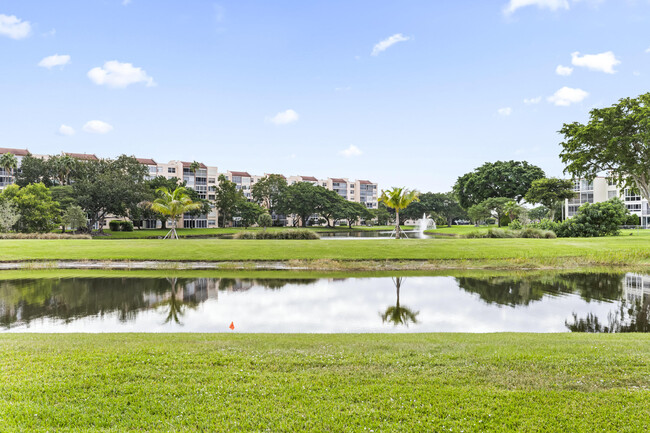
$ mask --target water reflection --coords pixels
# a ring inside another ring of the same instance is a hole
[[[379,313],[383,323],[389,322],[396,326],[399,325],[404,325],[408,327],[409,323],[416,324],[419,311],[417,312],[412,311],[409,307],[400,305],[400,290],[403,279],[403,277],[394,277],[392,279],[395,285],[396,289],[397,298],[395,306],[389,306],[383,313]]]
[[[0,281],[0,331],[83,332],[121,332],[125,331],[164,332],[171,331],[224,332],[231,321],[237,322],[237,332],[472,332],[522,331],[539,332],[650,332],[650,276],[616,273],[523,273],[491,275],[465,273],[459,276],[352,278],[341,279],[215,278],[42,278]]]

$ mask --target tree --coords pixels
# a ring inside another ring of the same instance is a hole
[[[566,220],[562,224],[557,224],[554,230],[559,237],[588,237],[613,236],[619,234],[620,226],[625,222],[628,212],[624,204],[619,198],[615,197],[607,201],[593,204],[588,203],[581,206],[574,217]]]
[[[260,215],[259,216],[257,222],[260,227],[263,227],[263,231],[266,232],[266,228],[272,225],[273,221],[271,215],[267,212],[265,212]]]
[[[506,216],[509,205],[512,200],[505,197],[495,197],[484,200],[481,204],[484,206],[495,215],[497,219],[498,227],[502,226],[501,225],[501,219]]]
[[[234,216],[239,217],[242,225],[247,228],[255,223],[262,214],[266,214],[266,210],[256,203],[250,202],[246,200],[240,200],[235,204]]]
[[[271,174],[264,177],[258,181],[252,186],[251,190],[253,198],[257,203],[269,210],[271,214],[279,212],[277,208],[281,200],[282,195],[286,193],[286,188],[288,187],[286,179],[283,176],[275,174]]]
[[[373,213],[364,205],[360,203],[356,202],[345,201],[340,205],[334,215],[334,218],[336,221],[341,220],[346,220],[349,228],[351,229],[353,224],[359,220],[364,219],[368,220],[373,217]]]
[[[130,209],[149,198],[145,177],[148,173],[146,167],[138,162],[135,158],[123,155],[114,160],[104,159],[96,161],[80,161],[72,186],[78,204],[89,216],[87,229],[89,233],[95,224],[103,221],[109,214],[118,217],[128,217]],[[99,232],[103,231],[103,224],[99,224]]]
[[[583,124],[576,122],[564,124],[559,132],[564,135],[560,157],[563,163],[567,164],[565,171],[577,178],[591,179],[603,172],[608,172],[620,186],[638,189],[643,198],[650,201],[650,93],[646,93],[634,98],[624,98],[610,107],[590,110],[589,123]]]
[[[548,217],[550,213],[550,209],[545,206],[539,206],[532,209],[528,212],[528,216],[531,221],[540,221],[543,219],[548,218]]]
[[[46,166],[47,164],[49,166],[51,174],[53,174],[57,181],[58,185],[69,185],[70,183],[72,173],[77,167],[80,161],[68,155],[63,155],[61,156],[54,156],[47,160]]]
[[[377,220],[378,225],[388,225],[388,224],[390,220],[390,214],[387,207],[384,203],[380,202],[378,205],[378,207],[375,211],[375,217]]]
[[[227,221],[231,220],[236,206],[239,201],[246,200],[242,192],[243,191],[238,191],[235,183],[230,181],[222,174],[218,178],[218,184],[215,188],[215,205],[219,212],[223,222],[222,227],[225,227]]]
[[[12,175],[14,174],[14,170],[18,167],[18,161],[15,155],[9,152],[1,155],[0,158],[0,168],[4,169],[8,173]]]
[[[306,227],[310,216],[317,213],[317,207],[319,204],[319,193],[324,187],[316,186],[308,182],[298,182],[287,187],[283,196],[279,207],[281,213],[298,216],[303,227]],[[297,221],[296,217],[293,221]]]
[[[418,199],[419,192],[415,190],[410,191],[407,189],[394,187],[390,189],[383,191],[379,199],[382,202],[388,207],[394,209],[396,213],[395,234],[396,239],[400,239],[399,211],[406,208],[411,202],[420,200]]]
[[[545,175],[542,169],[525,161],[497,161],[493,163],[486,163],[473,171],[459,177],[453,188],[453,192],[461,206],[466,209],[473,205],[480,203],[489,198],[504,197],[520,202],[530,188],[533,181],[544,177]]]
[[[64,226],[70,226],[71,230],[75,231],[86,226],[87,222],[87,218],[85,212],[77,205],[70,205],[64,212],[62,217],[62,221]]]
[[[491,211],[486,207],[485,203],[480,203],[472,206],[467,210],[467,214],[474,224],[478,226],[478,224],[491,216]]]
[[[10,202],[5,201],[0,203],[0,232],[4,232],[3,233],[11,231],[20,218],[20,214],[14,204]]]
[[[23,187],[35,183],[43,183],[46,187],[50,187],[54,184],[53,180],[55,177],[50,163],[46,160],[29,155],[27,155],[22,158],[20,171],[17,172],[15,178],[15,182],[18,186]]]
[[[178,187],[172,191],[166,188],[161,188],[157,191],[161,196],[155,199],[151,206],[153,210],[163,215],[169,216],[172,221],[172,228],[165,237],[165,239],[178,239],[176,228],[178,220],[184,213],[202,206],[200,203],[193,202],[187,194],[187,188],[183,187]]]
[[[320,186],[314,186],[315,197],[314,195],[315,212],[325,219],[327,227],[331,227],[338,219],[337,216],[344,212],[346,204],[348,201],[336,192]]]
[[[58,203],[52,200],[51,194],[47,187],[40,183],[27,185],[21,189],[18,185],[11,185],[4,189],[0,195],[0,201],[11,203],[16,209],[21,216],[15,224],[16,231],[26,233],[36,232],[45,233],[52,231],[57,225],[60,219],[60,211]]]
[[[549,209],[549,219],[553,220],[557,204],[562,202],[566,199],[574,198],[576,194],[573,188],[573,182],[569,180],[553,178],[542,178],[534,181],[525,196],[526,201],[530,203],[539,203]]]
[[[195,161],[194,161],[190,164],[189,168],[190,172],[192,172],[194,175],[200,169],[201,165],[199,162]]]
[[[505,214],[509,217],[511,222],[517,220],[524,223],[527,218],[527,212],[526,208],[518,204],[514,200],[510,200],[506,205],[505,210]]]

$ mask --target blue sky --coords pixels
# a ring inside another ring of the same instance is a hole
[[[447,191],[459,176],[487,161],[521,159],[540,165],[550,176],[562,175],[558,131],[564,122],[585,121],[590,108],[612,104],[622,97],[645,94],[650,73],[650,2],[639,0],[349,1],[224,1],[106,0],[72,1],[0,0],[0,147],[29,148],[33,153],[86,152],[110,157],[123,153],[165,161],[173,159],[198,160],[223,169],[375,180],[383,187],[405,186],[426,191]]]

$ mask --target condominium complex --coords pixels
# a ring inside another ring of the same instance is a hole
[[[597,177],[590,181],[582,179],[574,180],[574,190],[576,193],[576,197],[565,201],[564,216],[571,217],[575,215],[580,206],[586,203],[597,203],[606,201],[614,197],[620,197],[624,202],[626,207],[631,213],[640,216],[641,224],[644,228],[650,227],[650,212],[648,202],[632,189],[619,187],[613,178],[605,177]]]
[[[160,163],[150,158],[135,158],[139,163],[145,165],[148,171],[147,179],[151,179],[158,176],[162,176],[168,179],[175,178],[185,182],[187,187],[194,189],[202,199],[206,199],[212,202],[215,200],[215,188],[218,183],[218,177],[222,174],[229,180],[233,182],[248,200],[252,201],[252,186],[267,175],[252,175],[245,171],[231,171],[219,172],[217,166],[207,166],[200,162],[197,168],[191,162],[176,160],[165,163]],[[365,180],[359,180],[351,181],[346,178],[332,178],[320,179],[310,176],[284,176],[289,185],[298,182],[308,182],[335,191],[345,199],[363,204],[370,209],[378,209],[378,184]],[[217,227],[218,212],[214,209],[207,215],[193,216],[185,214],[179,223],[180,227],[189,228],[196,228]],[[20,149],[0,148],[0,155],[10,153],[17,157],[19,171],[22,158],[29,155],[46,159],[51,156],[31,154],[27,149]],[[11,171],[0,168],[0,189],[13,183],[15,179]],[[99,160],[95,154],[72,153],[62,153],[80,160]],[[145,228],[154,228],[160,225],[157,221],[144,221]],[[283,222],[288,222],[283,218],[278,218]]]

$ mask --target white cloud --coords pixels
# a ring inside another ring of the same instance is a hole
[[[62,55],[54,54],[56,55],[49,56],[42,59],[38,64],[38,66],[43,67],[50,69],[53,67],[58,66],[62,67],[69,63],[71,58],[70,55]]]
[[[505,107],[497,110],[497,113],[502,116],[510,116],[512,112],[512,108],[510,107]]]
[[[284,125],[289,124],[295,122],[300,118],[297,112],[291,109],[286,110],[278,113],[274,116],[266,119],[270,122],[276,125]]]
[[[575,52],[571,54],[572,58],[572,64],[575,66],[586,67],[591,70],[599,71],[610,74],[613,74],[617,72],[612,68],[622,62],[617,59],[612,51],[602,53],[593,55],[588,54],[581,56],[579,52]]]
[[[537,97],[524,99],[524,104],[529,105],[537,104],[541,102],[542,98],[543,97],[539,96]]]
[[[558,65],[556,69],[556,74],[562,76],[569,76],[572,74],[573,70],[573,68],[571,67],[560,65]]]
[[[152,78],[145,71],[138,67],[134,67],[131,63],[122,63],[118,61],[107,61],[103,67],[96,67],[90,70],[87,75],[92,82],[98,85],[106,85],[113,88],[124,88],[132,84],[143,82],[148,87],[157,85]]]
[[[343,150],[338,153],[346,158],[360,156],[363,152],[356,146],[351,144],[348,148]]]
[[[16,40],[25,38],[30,35],[31,30],[31,26],[28,21],[24,21],[20,19],[13,15],[9,16],[8,15],[0,14],[0,34]]]
[[[402,42],[410,40],[410,37],[403,36],[400,32],[387,38],[381,41],[374,46],[371,55],[376,56],[398,42]]]
[[[517,9],[529,6],[535,6],[541,9],[549,9],[553,11],[560,9],[569,9],[569,4],[568,0],[510,0],[508,4],[504,9],[504,13],[507,15],[514,13]]]
[[[67,125],[63,124],[59,127],[58,132],[59,134],[65,136],[71,136],[75,134],[75,130],[71,127]]]
[[[105,134],[113,130],[113,126],[105,122],[97,120],[90,120],[83,126],[83,130],[88,133],[101,134]]]
[[[557,106],[568,106],[573,103],[577,103],[582,101],[590,94],[582,89],[570,88],[565,86],[557,91],[551,96],[547,98],[548,101],[555,104]]]

